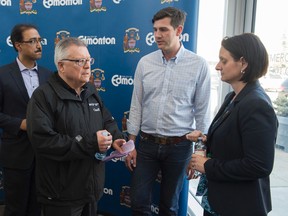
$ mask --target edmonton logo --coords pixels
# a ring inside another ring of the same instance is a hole
[[[104,194],[113,196],[113,190],[108,188],[104,188],[103,191]]]
[[[82,0],[43,0],[43,5],[45,8],[49,8],[55,6],[53,7],[61,6],[59,7],[70,6],[74,6],[83,5]]]
[[[115,45],[116,43],[116,38],[114,37],[107,37],[103,36],[105,37],[89,36],[85,36],[81,35],[83,36],[78,36],[78,38],[85,42],[88,45]]]
[[[151,212],[155,213],[157,216],[159,213],[159,207],[157,205],[153,204],[151,204]]]
[[[161,4],[174,2],[178,2],[178,0],[161,0]]]
[[[118,75],[114,75],[111,79],[112,84],[117,87],[120,85],[133,85],[133,78],[130,76],[124,76]]]
[[[0,0],[0,6],[12,6],[12,4],[11,0]]]

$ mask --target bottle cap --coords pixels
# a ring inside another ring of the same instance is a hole
[[[197,140],[198,141],[202,141],[204,139],[202,137],[198,137]]]

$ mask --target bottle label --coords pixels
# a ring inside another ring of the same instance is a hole
[[[98,151],[95,155],[95,158],[99,160],[103,160],[106,156],[106,153],[98,153]]]
[[[195,150],[195,154],[200,155],[204,157],[206,157],[206,150]]]

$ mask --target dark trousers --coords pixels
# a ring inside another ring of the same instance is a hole
[[[31,167],[25,170],[13,169],[3,167],[4,192],[4,199],[5,207],[4,216],[40,216],[41,214],[40,204],[37,203],[36,198],[35,172],[35,164],[33,163]]]
[[[80,205],[66,206],[62,206],[42,205],[42,211],[44,216],[97,216],[97,204],[96,202],[94,203],[88,203]]]
[[[208,212],[209,211],[204,210],[203,215],[204,216],[212,216],[214,215]]]
[[[160,200],[159,205],[159,216],[177,216],[179,207],[179,195],[182,189],[184,180],[186,176],[186,168],[191,158],[192,152],[192,145],[190,141],[183,141],[176,144],[157,144],[144,139],[139,142],[137,153],[137,165],[132,174],[131,188],[130,192],[131,198],[131,203],[132,215],[139,216],[152,216],[151,207],[151,199],[153,186],[160,170],[161,170]]]

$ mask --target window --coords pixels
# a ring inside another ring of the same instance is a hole
[[[277,0],[272,3],[268,0],[264,0],[260,1],[257,1],[257,5],[255,27],[255,32],[260,38],[264,44],[269,54],[269,67],[266,76],[259,81],[274,103],[279,95],[286,97],[286,104],[283,103],[284,114],[281,116],[277,116],[279,122],[278,135],[276,143],[274,166],[272,173],[270,176],[270,183],[272,198],[272,210],[269,214],[269,216],[282,216],[287,215],[286,208],[287,210],[288,188],[288,172],[287,168],[288,162],[288,138],[287,134],[288,130],[288,28],[287,24],[288,16],[286,4],[287,4],[285,0]]]
[[[214,69],[218,61],[219,50],[221,41],[223,37],[224,14],[224,10],[225,0],[212,1],[210,0],[200,0],[199,3],[199,17],[197,43],[197,54],[203,57],[207,60],[210,67],[211,77],[211,117],[214,117],[215,113],[218,109],[221,88],[221,84],[219,72]],[[199,179],[194,180],[190,180],[189,185],[188,208],[188,212],[190,216],[194,215],[198,216],[203,215],[203,210],[199,203],[201,202],[201,197],[195,196],[196,190],[198,183]]]
[[[213,116],[221,104],[224,96],[231,90],[226,84],[221,82],[219,78],[218,73],[214,68],[218,60],[218,53],[222,38],[227,35],[229,36],[239,34],[245,32],[255,32],[260,38],[266,47],[269,55],[270,62],[268,72],[265,77],[260,79],[260,82],[274,103],[279,95],[284,95],[287,99],[288,95],[288,27],[286,23],[288,16],[286,4],[286,0],[277,0],[273,2],[266,0],[259,1],[253,0],[240,1],[232,0],[226,1],[224,0],[218,1],[200,0],[199,15],[197,53],[207,60],[211,68],[212,93],[211,102],[211,111]],[[286,210],[288,195],[288,139],[286,135],[288,130],[288,103],[282,107],[287,114],[287,117],[278,116],[279,124],[275,158],[273,171],[270,176],[272,200],[272,210],[268,216],[282,216],[287,215]],[[191,180],[189,183],[189,193],[188,214],[192,216],[202,216],[203,211],[200,205],[201,197],[195,197],[195,191],[199,180]]]

